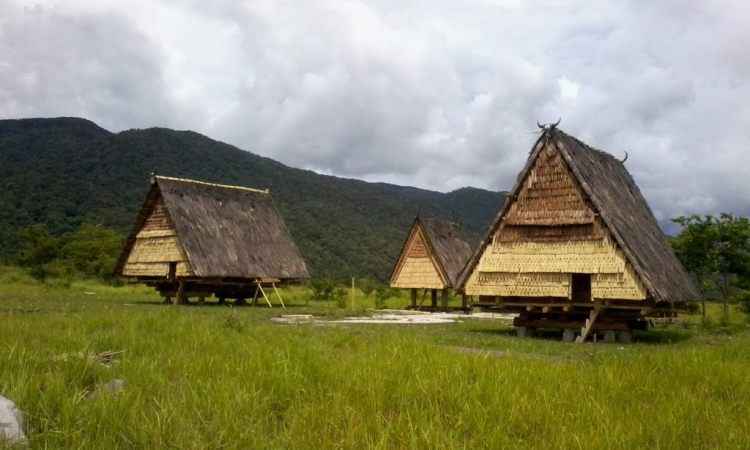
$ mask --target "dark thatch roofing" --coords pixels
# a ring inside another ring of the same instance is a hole
[[[448,221],[436,218],[423,218],[417,217],[412,227],[420,226],[424,233],[430,252],[436,259],[442,274],[447,280],[448,287],[456,286],[459,275],[471,255],[471,246],[461,238],[457,225]],[[409,239],[408,237],[402,249],[402,255],[405,249]],[[395,269],[399,266],[397,262]],[[411,237],[412,231],[408,235]]]
[[[196,277],[297,279],[310,278],[304,259],[291,237],[281,216],[274,206],[269,191],[207,183],[191,180],[156,176],[149,196],[160,193],[181,244]],[[138,233],[140,226],[136,226],[133,236]],[[124,254],[130,253],[127,245]]]
[[[540,151],[548,143],[557,146],[568,166],[604,223],[656,302],[683,302],[696,300],[700,295],[689,275],[675,255],[646,201],[632,177],[622,162],[609,154],[592,148],[575,138],[553,127],[548,127],[536,143],[524,169],[519,175],[512,193],[490,227],[487,236],[470,260],[461,276],[459,287],[463,286],[477,263],[486,244],[497,229],[510,203],[510,199],[518,195],[527,174]]]

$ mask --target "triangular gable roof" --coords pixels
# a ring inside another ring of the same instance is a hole
[[[609,154],[592,148],[575,138],[552,126],[545,130],[535,144],[524,168],[519,175],[514,187],[500,211],[490,226],[486,236],[474,253],[460,276],[459,288],[463,288],[485,249],[500,225],[510,204],[518,195],[525,179],[542,149],[548,144],[554,145],[561,153],[575,179],[594,207],[605,225],[655,301],[685,302],[697,299],[700,295],[687,272],[676,257],[640,190],[622,162]]]
[[[160,194],[195,277],[301,279],[310,277],[305,262],[291,237],[282,218],[274,206],[269,191],[203,182],[193,180],[156,176],[153,182],[134,229],[128,239],[118,262],[116,273],[122,273],[122,269],[135,241],[135,237],[150,211],[144,211]]]
[[[435,218],[424,218],[416,217],[408,235],[402,246],[401,253],[390,276],[391,281],[401,266],[407,251],[407,246],[418,229],[422,231],[428,250],[428,254],[435,263],[439,273],[448,288],[456,285],[459,276],[468,259],[471,255],[471,247],[460,236],[456,225],[451,222]]]

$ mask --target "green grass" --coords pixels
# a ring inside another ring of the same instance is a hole
[[[506,448],[521,449],[635,448],[680,449],[748,448],[750,444],[750,330],[739,312],[727,326],[701,327],[698,317],[639,335],[637,344],[564,344],[555,339],[520,339],[512,336],[504,323],[472,320],[456,324],[417,326],[369,325],[279,325],[267,320],[282,313],[280,308],[200,306],[165,307],[149,289],[137,286],[109,287],[92,282],[75,282],[69,287],[34,283],[18,272],[0,269],[0,394],[13,399],[26,414],[31,448],[278,449]],[[300,288],[283,291],[291,313],[347,315],[332,304],[306,303],[307,291]],[[87,396],[96,385],[115,378],[126,379],[127,387],[120,394]],[[76,355],[124,349],[119,362],[109,367]],[[355,298],[355,314],[364,313],[368,299]],[[389,301],[389,307],[407,304],[405,297]],[[489,350],[469,353],[466,348]]]

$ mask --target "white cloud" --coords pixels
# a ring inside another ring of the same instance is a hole
[[[0,115],[7,117],[62,115],[83,115],[113,130],[158,125],[192,129],[286,163],[340,175],[448,190],[467,185],[504,190],[511,186],[535,138],[536,121],[549,122],[562,117],[562,128],[595,146],[619,155],[629,151],[628,166],[657,213],[665,219],[678,214],[729,211],[750,213],[749,184],[744,167],[750,106],[750,59],[744,45],[750,38],[750,7],[744,2],[697,2],[473,1],[357,1],[281,2],[277,0],[200,2],[194,0],[146,1],[39,1],[33,8],[20,1],[0,0]]]

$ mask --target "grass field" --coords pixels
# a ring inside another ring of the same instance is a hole
[[[470,320],[455,324],[415,326],[371,325],[280,325],[268,319],[283,312],[278,308],[207,306],[163,306],[149,289],[133,286],[114,288],[90,282],[74,282],[70,287],[35,283],[13,270],[0,270],[0,394],[13,399],[26,414],[29,443],[31,448],[278,449],[508,448],[513,449],[685,449],[750,448],[750,330],[739,312],[733,313],[733,324],[705,329],[694,316],[686,322],[637,335],[638,344],[565,344],[551,338],[523,339],[513,337],[505,322]],[[332,304],[306,304],[306,291],[285,291],[290,313],[347,314]],[[121,393],[89,395],[95,387],[117,377],[128,383]],[[117,363],[106,366],[85,355],[122,350]],[[360,296],[354,308],[360,315],[370,305]],[[391,306],[408,302],[403,298],[390,300]]]

